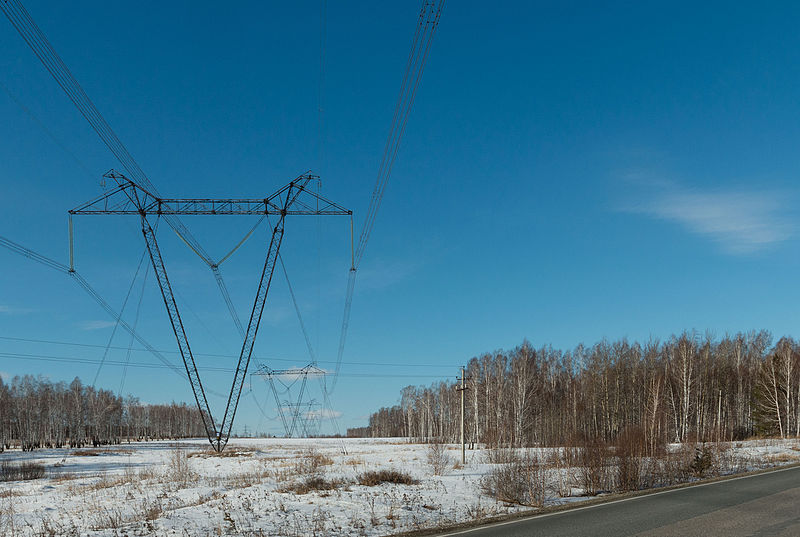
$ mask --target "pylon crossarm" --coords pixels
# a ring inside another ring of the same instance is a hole
[[[351,211],[320,195],[303,187],[316,176],[304,174],[266,198],[161,198],[134,183],[118,172],[112,170],[103,176],[117,181],[117,186],[103,195],[93,199],[69,211],[73,215],[141,215],[139,214],[172,216],[183,215],[310,215],[352,215]],[[300,198],[301,192],[308,201]],[[290,196],[292,200],[287,206]]]

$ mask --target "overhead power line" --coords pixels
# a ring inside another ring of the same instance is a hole
[[[131,282],[122,304],[117,320],[114,325],[103,353],[103,357],[98,367],[93,380],[91,386],[94,387],[102,369],[103,363],[107,357],[116,332],[120,324],[120,321],[132,292],[137,278],[145,259],[147,253],[145,249],[142,254]],[[131,328],[135,329],[135,326]]]
[[[101,308],[105,310],[110,317],[116,321],[149,352],[153,355],[167,367],[184,379],[188,378],[180,369],[165,357],[131,327],[128,323],[121,319],[121,315],[115,311],[101,295],[76,271],[70,271],[69,267],[30,249],[5,237],[0,236],[0,246],[18,254],[71,277]]]
[[[0,80],[0,85],[7,94],[12,100],[37,126],[45,135],[49,138],[81,168],[89,177],[93,176],[93,173],[86,164],[81,161],[67,146],[58,139],[55,135],[36,115],[32,110],[28,107]]]
[[[337,363],[329,393],[333,392],[342,362],[348,329],[357,270],[361,262],[377,216],[408,120],[425,65],[444,5],[444,0],[424,0],[421,8],[394,113],[367,213],[354,253],[353,263],[348,277],[337,358]]]
[[[117,366],[150,369],[172,369],[167,365],[160,363],[150,363],[122,360],[109,360],[64,356],[59,356],[24,353],[0,352],[0,357],[4,358],[25,360],[94,365]],[[406,373],[376,373],[366,372],[364,373],[350,373],[342,375],[343,377],[360,378],[424,378],[441,379],[446,378],[441,375]],[[234,368],[215,366],[197,367],[202,371],[231,373],[235,371]]]
[[[421,9],[417,26],[405,70],[392,121],[379,168],[376,182],[367,213],[355,251],[355,269],[359,266],[362,259],[393,167],[422,75],[444,4],[444,0],[425,0]]]
[[[347,361],[342,363],[348,365],[382,367],[402,367],[419,368],[454,369],[454,364],[433,364],[429,363],[419,364],[407,362],[403,363],[352,361]],[[86,348],[106,349],[106,345],[30,338],[24,338],[0,335],[0,340],[24,342],[29,343],[45,344]],[[207,353],[193,353],[198,357],[223,358],[236,358],[236,356],[229,354]],[[266,357],[265,360],[292,363],[298,363],[300,359],[270,357]],[[130,349],[125,346],[110,346],[109,349],[114,350],[127,351]],[[159,353],[166,354],[178,354],[178,351],[158,350]],[[316,363],[325,364],[335,364],[335,360],[321,360]],[[146,349],[132,348],[131,352],[151,352]],[[457,365],[455,367],[461,367]]]
[[[160,197],[157,189],[121,141],[36,24],[24,6],[17,0],[0,0],[0,7],[17,31],[78,110],[127,172],[127,177],[137,185],[156,197]],[[176,215],[164,215],[164,219],[193,252],[199,256],[211,269],[226,306],[238,327],[240,322],[217,262],[211,256]]]

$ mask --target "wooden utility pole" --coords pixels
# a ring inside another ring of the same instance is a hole
[[[461,412],[460,429],[461,451],[461,464],[465,465],[465,440],[464,433],[465,411],[465,391],[468,389],[466,385],[465,369],[463,365],[461,368],[461,378],[460,376],[461,385],[457,386],[457,390],[461,392]]]

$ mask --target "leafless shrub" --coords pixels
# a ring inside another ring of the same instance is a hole
[[[694,447],[688,444],[681,444],[677,449],[656,460],[658,480],[657,485],[671,485],[681,483],[688,481],[691,475],[690,468],[694,455]]]
[[[375,486],[386,483],[409,485],[415,485],[420,482],[407,473],[394,470],[385,469],[376,471],[367,471],[362,473],[357,476],[358,485],[369,486]]]
[[[572,487],[574,482],[573,469],[567,462],[570,450],[569,448],[559,448],[545,451],[541,458],[546,468],[554,469],[554,478],[551,483],[553,487],[555,494],[560,497],[566,497],[571,495]]]
[[[544,463],[535,452],[528,450],[524,454],[517,452],[511,461],[496,465],[481,481],[481,487],[484,493],[500,501],[522,505],[539,506],[544,505],[547,489],[547,469]]]
[[[642,472],[645,466],[643,459],[647,450],[648,444],[643,430],[638,427],[629,427],[618,436],[615,447],[616,463],[616,481],[617,489],[625,491],[637,490],[642,487]]]
[[[13,464],[9,461],[3,461],[0,465],[0,481],[4,482],[8,481],[33,480],[42,478],[45,474],[45,468],[43,464],[31,462],[24,462],[20,464]]]
[[[723,449],[719,449],[716,455],[716,463],[718,467],[718,474],[734,474],[746,471],[752,466],[752,462],[749,456],[743,454],[739,454],[728,445]]]
[[[609,489],[609,471],[606,463],[608,458],[608,448],[601,438],[597,436],[585,436],[579,452],[578,461],[580,468],[580,475],[585,494],[590,495],[594,495],[601,491]]]
[[[447,446],[438,439],[428,444],[427,452],[426,454],[427,462],[434,475],[442,475],[452,463],[452,459],[447,451]]]
[[[715,443],[713,444],[705,444],[701,450],[710,461],[710,465],[706,471],[707,474],[715,476],[739,473],[747,470],[753,463],[747,455],[739,454],[726,443]],[[772,466],[778,463],[796,459],[792,459],[790,454],[785,454],[788,460],[778,456],[780,460],[773,460],[769,455],[762,461],[768,466]]]
[[[502,464],[515,462],[519,459],[519,455],[514,448],[507,447],[493,447],[485,451],[485,459],[487,463],[494,464]]]

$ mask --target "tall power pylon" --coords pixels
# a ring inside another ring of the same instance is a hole
[[[257,199],[163,198],[157,196],[118,172],[111,170],[103,176],[114,180],[117,186],[109,192],[70,211],[70,215],[135,215],[140,217],[143,235],[164,302],[209,441],[215,451],[222,451],[229,440],[235,415],[258,331],[264,307],[284,234],[285,217],[289,215],[349,215],[352,219],[352,212],[306,188],[306,184],[317,177],[309,173],[303,174],[266,198]],[[155,232],[148,219],[152,215],[278,215],[278,220],[274,227],[250,317],[245,333],[225,411],[220,423],[216,424],[208,403],[157,241]],[[305,202],[306,197],[313,198],[313,203]]]

